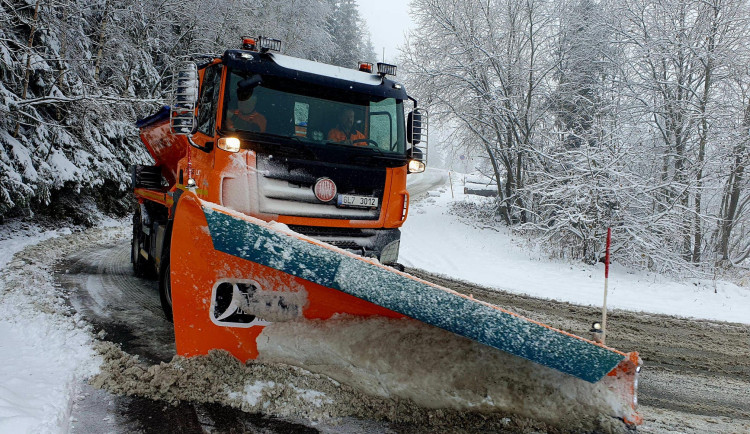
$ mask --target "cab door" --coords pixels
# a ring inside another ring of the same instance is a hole
[[[191,149],[191,153],[194,177],[196,182],[196,195],[210,200],[209,193],[211,172],[214,166],[214,150],[217,137],[217,118],[220,95],[223,66],[219,64],[214,64],[207,67],[203,72],[199,97],[197,117],[197,130],[193,136],[193,141],[199,147]]]

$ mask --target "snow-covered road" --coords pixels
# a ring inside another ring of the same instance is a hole
[[[608,344],[625,351],[637,350],[644,359],[644,367],[639,384],[639,400],[646,423],[638,430],[644,432],[697,432],[742,432],[750,427],[750,358],[750,325],[693,320],[663,315],[618,311],[611,315]],[[410,273],[465,294],[470,294],[478,299],[509,308],[527,317],[582,336],[589,327],[591,319],[597,319],[601,311],[597,308],[563,303],[495,290],[473,284],[435,275],[421,270],[407,269]]]
[[[446,184],[449,180],[449,172],[437,169],[430,169],[425,172],[418,174],[410,174],[407,178],[407,188],[413,201],[421,196]]]
[[[129,239],[121,238],[111,243],[84,247],[56,265],[54,273],[60,286],[70,291],[69,302],[93,327],[104,340],[115,343],[126,353],[138,357],[146,366],[169,362],[175,354],[173,325],[165,319],[160,305],[157,282],[151,280],[138,278],[133,275],[129,255]],[[185,401],[176,406],[165,406],[163,401],[122,394],[112,394],[83,384],[71,410],[71,432],[84,434],[93,432],[128,433],[133,431],[198,433],[209,432],[255,432],[260,429],[266,432],[318,432],[309,421],[284,420],[260,413],[250,413],[222,404],[222,395],[207,400]],[[373,422],[361,423],[349,421],[343,425],[362,432],[361,427],[371,425],[381,427]],[[381,432],[377,429],[368,432]]]
[[[222,357],[160,364],[174,354],[171,326],[162,318],[155,283],[132,277],[129,261],[129,226],[121,221],[120,226],[73,233],[67,230],[1,241],[0,316],[0,432],[134,432],[146,430],[193,432],[261,431],[270,432],[381,432],[388,430],[415,432],[451,431],[460,427],[467,432],[514,431],[523,426],[537,426],[541,432],[544,425],[514,417],[419,409],[394,401],[374,400],[318,374],[283,365],[254,364],[240,369]],[[584,298],[598,268],[545,260],[538,254],[523,254],[525,246],[507,233],[472,227],[447,211],[452,199],[448,185],[440,187],[448,173],[430,170],[424,175],[409,175],[414,203],[402,240],[402,260],[410,266],[486,284],[490,288],[449,279],[414,269],[427,279],[511,309],[532,318],[580,335],[597,315],[596,302]],[[750,338],[750,325],[670,317],[666,315],[628,312],[618,309],[613,312],[608,343],[622,350],[639,350],[645,361],[640,397],[646,422],[641,432],[750,432]],[[742,310],[748,288],[718,282],[716,287],[727,300],[712,306],[713,282],[674,282],[658,276],[641,275],[615,268],[621,289],[645,287],[649,296],[631,296],[635,309],[656,311],[694,305],[690,312],[730,315]],[[540,292],[542,298],[526,295],[545,287],[557,270],[558,293]],[[87,385],[82,380],[98,373],[96,385],[108,384],[109,392]],[[226,378],[228,382],[208,387],[204,378]],[[669,300],[686,287],[691,297]],[[164,404],[170,400],[183,400],[177,407]],[[324,421],[331,416],[340,418],[332,425]],[[462,191],[454,190],[455,199],[463,199]],[[569,305],[565,300],[578,302],[588,306]],[[132,392],[143,397],[125,397]]]
[[[741,325],[689,320],[658,315],[617,312],[611,318],[610,343],[617,348],[640,351],[646,361],[639,394],[646,420],[642,432],[661,432],[665,430],[696,432],[711,428],[730,432],[750,428],[750,398],[745,392],[750,386],[750,369],[747,346],[750,327]],[[57,266],[57,279],[71,290],[71,302],[95,327],[108,331],[107,339],[119,344],[128,352],[139,356],[150,364],[170,360],[173,350],[171,327],[161,316],[155,282],[131,277],[127,239],[113,244],[84,249]],[[442,278],[419,270],[412,270],[415,274],[439,284],[512,309],[529,317],[575,333],[585,332],[589,319],[597,315],[597,309],[495,291],[475,285]],[[101,406],[101,391],[88,390],[88,398],[81,400],[73,409],[75,432],[86,432],[101,425],[104,418],[111,428],[140,426],[146,422],[138,415],[159,412],[160,403],[146,399],[115,397],[106,409]],[[199,432],[215,424],[219,413],[235,427],[247,427],[264,419],[262,414],[247,414],[221,405],[209,406],[198,401],[172,408],[162,417],[192,420],[185,432]],[[282,426],[326,431],[329,427],[300,419],[285,420],[267,419],[264,426],[271,432],[283,431]],[[334,431],[380,432],[388,427],[381,422],[361,418],[347,420],[343,431],[339,425]],[[87,417],[93,410],[98,417]],[[411,424],[413,431],[421,428]],[[294,381],[286,376],[284,381]]]

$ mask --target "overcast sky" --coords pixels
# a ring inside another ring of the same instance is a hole
[[[385,62],[398,64],[399,46],[403,45],[405,39],[404,35],[412,24],[408,14],[409,6],[407,0],[357,0],[360,14],[366,21],[371,34],[378,61],[382,61],[383,51],[385,47]]]

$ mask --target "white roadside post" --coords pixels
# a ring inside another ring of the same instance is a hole
[[[605,270],[604,293],[602,313],[602,326],[601,343],[606,345],[607,309],[608,281],[609,266],[610,262],[611,229],[612,228],[608,228],[607,235],[606,245],[605,260]]]
[[[451,191],[451,196],[453,200],[455,198],[454,195],[452,182],[452,178],[451,171],[449,171],[449,183]]]

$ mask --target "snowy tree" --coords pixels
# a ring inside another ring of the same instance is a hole
[[[703,237],[708,223],[715,219],[715,212],[707,208],[703,199],[706,193],[718,187],[716,165],[727,139],[723,131],[714,126],[724,124],[742,108],[742,102],[721,99],[729,96],[725,90],[718,93],[726,84],[727,71],[736,58],[746,51],[748,10],[744,1],[619,2],[619,15],[625,18],[621,30],[624,42],[628,48],[629,60],[624,64],[628,69],[628,80],[633,107],[631,123],[640,122],[651,127],[653,135],[644,138],[658,158],[659,164],[651,167],[649,173],[660,173],[653,181],[658,193],[653,195],[655,213],[665,220],[672,222],[670,236],[664,240],[687,261],[700,262],[706,245]]]
[[[555,72],[556,88],[553,93],[552,98],[559,130],[566,147],[577,148],[586,143],[593,144],[596,138],[594,123],[602,106],[602,90],[611,76],[612,63],[615,54],[608,37],[608,29],[599,6],[591,0],[582,0],[569,5],[560,5],[565,10],[561,14],[561,21],[557,51],[558,59]]]
[[[548,119],[544,116],[550,108],[549,95],[553,68],[556,60],[549,56],[555,28],[550,5],[544,2],[480,1],[455,2],[444,0],[419,0],[411,3],[418,30],[411,37],[405,49],[405,60],[411,88],[426,101],[442,123],[455,116],[460,122],[460,129],[466,139],[462,144],[472,142],[482,150],[492,164],[496,179],[505,179],[504,190],[499,187],[500,205],[506,220],[526,222],[530,218],[523,190],[527,169],[537,157],[541,143],[536,133]]]
[[[0,156],[0,216],[26,214],[35,210],[60,215],[73,215],[82,221],[89,215],[74,204],[82,198],[93,206],[124,212],[131,204],[127,201],[129,164],[150,161],[133,125],[135,119],[148,115],[162,103],[171,83],[171,66],[178,60],[202,53],[220,55],[225,49],[239,47],[241,35],[262,35],[283,39],[285,53],[328,62],[334,51],[334,44],[326,26],[333,11],[328,0],[263,0],[255,3],[187,0],[183,2],[104,0],[4,0],[0,9]]]
[[[333,14],[333,10],[328,2],[324,0],[292,0],[269,2],[268,6],[260,9],[258,13],[258,28],[257,33],[281,39],[284,43],[283,51],[290,55],[328,63],[335,50],[335,45],[330,34],[325,30],[329,17]]]
[[[499,194],[498,210],[507,223],[534,235],[554,254],[595,261],[602,255],[603,235],[609,225],[615,230],[616,254],[623,263],[664,270],[696,270],[695,265],[709,265],[714,254],[728,261],[750,257],[750,244],[741,238],[747,235],[747,126],[742,126],[748,101],[744,86],[748,61],[748,4],[741,0],[646,0],[610,1],[578,0],[550,2],[519,0],[481,1],[417,0],[411,4],[417,27],[407,43],[405,60],[410,89],[427,104],[437,122],[458,125],[451,142],[460,152],[483,153],[497,178],[506,180]]]
[[[369,35],[359,13],[358,6],[355,0],[329,0],[332,10],[328,23],[328,27],[334,47],[330,62],[335,65],[350,68],[356,67],[358,62],[374,60],[374,52],[372,45],[368,45]]]
[[[744,110],[741,118],[737,117],[734,123],[727,126],[728,133],[728,141],[724,155],[724,163],[721,167],[719,181],[722,188],[717,224],[714,236],[716,247],[717,259],[725,265],[739,264],[750,258],[750,182],[748,183],[747,168],[750,163],[750,84],[750,70],[747,66],[749,60],[747,54],[739,59],[732,75],[733,90],[737,93],[736,99],[744,102]]]

